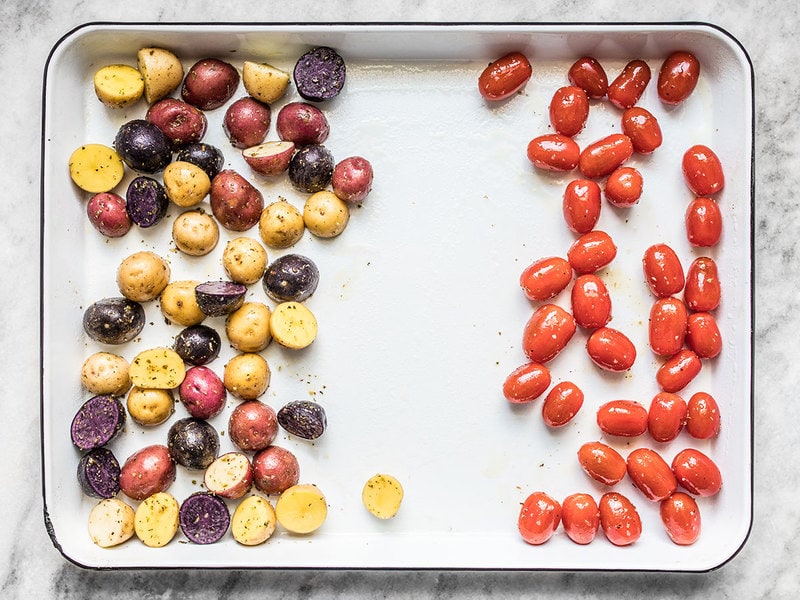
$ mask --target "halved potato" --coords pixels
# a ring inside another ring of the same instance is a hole
[[[132,507],[117,498],[103,499],[91,509],[89,516],[88,525],[89,534],[93,542],[100,547],[107,548],[115,546],[124,542],[133,536],[135,527],[135,513]]]
[[[369,512],[380,519],[387,519],[395,516],[399,509],[404,495],[403,488],[396,478],[387,474],[376,474],[367,481],[364,486],[362,492],[362,502]]]
[[[95,92],[98,98],[104,105],[114,108],[121,108],[131,105],[142,97],[144,90],[144,81],[140,71],[128,65],[122,64],[112,64],[100,68],[95,74],[93,79]]]
[[[162,48],[152,47],[147,47],[139,50],[137,54],[138,67],[143,79],[144,87],[144,95],[147,103],[151,104],[156,101],[167,96],[177,89],[183,80],[184,72],[182,64],[176,55],[170,51]]]
[[[184,361],[174,350],[164,347],[158,347],[145,350],[136,355],[132,361],[129,370],[130,379],[134,386],[143,388],[162,389],[175,389],[182,383],[186,373]]]
[[[265,63],[259,63],[252,61],[245,61],[243,65],[242,81],[247,93],[262,102],[269,103],[276,101],[284,95],[291,79],[289,73]]]
[[[279,303],[272,312],[270,319],[270,329],[274,340],[285,347],[293,349],[301,349],[310,345],[316,337],[318,329],[317,320],[311,311],[302,303],[293,301]]]
[[[162,547],[171,541],[179,529],[179,503],[172,495],[166,492],[157,492],[144,500],[135,511],[135,519],[134,523],[136,536],[146,545],[150,547]]]
[[[265,542],[274,532],[276,525],[276,516],[275,511],[268,499],[256,495],[252,495],[239,502],[231,518],[231,531],[234,539],[242,545],[253,546]]]
[[[304,534],[310,533],[316,530],[323,524],[327,517],[327,504],[326,499],[322,492],[313,484],[297,484],[284,491],[277,500],[275,508],[277,520],[285,529],[293,533]]]
[[[124,164],[121,158],[114,149],[102,144],[85,144],[76,149],[69,158],[69,167],[70,177],[76,185],[87,192],[96,193],[111,191],[122,179],[124,175]]]

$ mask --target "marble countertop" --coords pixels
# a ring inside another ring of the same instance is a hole
[[[2,470],[10,489],[4,498],[3,532],[0,536],[0,597],[9,598],[215,598],[229,595],[241,598],[460,598],[689,598],[790,598],[800,591],[800,540],[799,471],[793,462],[799,444],[795,417],[800,418],[800,405],[793,399],[800,381],[800,371],[790,367],[798,348],[799,315],[797,290],[796,243],[800,216],[795,197],[799,182],[797,132],[800,128],[798,70],[800,47],[795,41],[800,21],[794,2],[779,0],[769,3],[674,0],[668,4],[577,0],[482,2],[471,0],[373,2],[361,0],[323,2],[274,0],[266,3],[140,0],[132,4],[82,0],[71,4],[6,0],[0,9],[0,79],[21,84],[3,97],[7,107],[0,117],[0,130],[8,141],[0,150],[9,178],[0,211],[3,288],[20,292],[18,301],[10,295],[0,327],[4,344],[0,350],[0,368],[7,389],[0,400],[0,421],[4,422]],[[736,37],[748,51],[756,72],[756,189],[755,476],[754,518],[750,538],[740,553],[718,570],[705,574],[513,572],[293,571],[250,572],[232,571],[103,572],[84,570],[68,562],[53,548],[43,525],[40,468],[38,395],[39,385],[38,313],[39,201],[41,86],[44,63],[53,44],[72,28],[89,21],[268,21],[272,22],[339,21],[447,21],[609,22],[704,21],[718,25]]]

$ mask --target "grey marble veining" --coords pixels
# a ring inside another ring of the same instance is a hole
[[[0,247],[4,268],[0,271],[5,297],[0,351],[4,388],[0,401],[3,448],[0,464],[6,482],[0,543],[0,598],[35,598],[335,598],[790,598],[800,591],[800,504],[800,472],[797,465],[800,371],[795,367],[800,345],[798,230],[800,219],[796,190],[800,184],[798,82],[800,16],[794,2],[783,0],[772,2],[675,0],[663,3],[564,0],[533,3],[519,0],[497,3],[462,0],[431,2],[409,0],[384,4],[362,0],[347,2],[277,1],[268,3],[140,0],[132,4],[86,0],[70,3],[6,0],[0,8],[0,81],[5,82],[0,127],[4,142],[0,147],[6,180],[0,210]],[[461,21],[708,21],[723,27],[743,43],[753,61],[756,74],[756,176],[755,495],[752,533],[742,552],[719,570],[705,574],[518,573],[329,571],[100,572],[84,570],[64,560],[48,539],[43,522],[40,478],[38,392],[38,257],[41,84],[45,60],[52,45],[72,28],[89,21],[441,21],[455,18]]]

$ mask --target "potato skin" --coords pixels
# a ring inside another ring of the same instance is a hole
[[[334,165],[334,160],[330,151],[321,144],[310,144],[297,151],[291,159],[288,170],[289,178],[295,188],[301,192],[312,193],[325,189],[331,181]]]
[[[130,391],[127,398],[126,407],[132,419],[137,423],[144,426],[155,426],[166,422],[174,412],[174,398],[171,390],[150,388],[133,387]]]
[[[343,159],[334,168],[332,176],[332,184],[334,195],[347,202],[358,203],[365,199],[371,190],[373,181],[373,171],[371,163],[365,158],[358,156],[354,156]]]
[[[271,248],[282,249],[291,247],[301,239],[305,230],[305,226],[302,213],[293,205],[284,199],[269,204],[262,212],[259,221],[259,234],[265,245]]]
[[[228,392],[239,399],[246,400],[256,399],[265,393],[270,383],[271,372],[267,362],[260,354],[252,353],[244,353],[233,357],[224,367],[223,381]]]
[[[183,280],[169,283],[162,292],[159,303],[161,311],[165,318],[172,323],[187,327],[200,324],[207,316],[201,311],[196,299],[195,288],[200,282],[192,280]]]
[[[88,307],[83,316],[83,327],[88,336],[96,341],[107,344],[124,344],[138,336],[145,324],[145,312],[141,304],[123,297],[100,299]]]
[[[260,191],[235,170],[229,169],[221,171],[212,181],[210,200],[212,212],[219,222],[227,229],[235,231],[245,231],[257,224],[264,206],[264,200]]]
[[[231,345],[240,352],[259,352],[268,346],[271,340],[270,325],[271,310],[268,306],[260,302],[246,302],[238,309],[227,316],[225,326],[228,339]]]
[[[162,170],[172,159],[172,143],[162,131],[155,124],[143,119],[135,119],[125,123],[119,128],[113,143],[115,149],[124,162],[131,168],[143,173],[153,174]]]
[[[127,212],[125,199],[113,192],[102,192],[94,195],[87,203],[87,217],[96,230],[106,237],[113,238],[121,237],[128,233],[133,224]]]
[[[150,251],[141,251],[126,257],[119,266],[117,272],[117,286],[124,297],[139,302],[146,302],[154,299],[160,295],[168,284],[171,273],[169,265],[163,258]]]
[[[209,419],[219,414],[225,406],[227,398],[225,389],[222,381],[216,373],[207,366],[193,366],[187,370],[185,377],[179,388],[179,398],[191,416],[201,419]]]
[[[124,394],[130,389],[131,385],[129,374],[129,362],[121,356],[107,352],[97,352],[86,358],[81,369],[81,383],[85,389],[95,395],[103,395],[120,396]]]
[[[306,228],[317,237],[330,238],[340,235],[346,227],[349,220],[349,208],[347,204],[332,192],[324,190],[315,193],[308,197],[304,205],[303,218]]]
[[[123,493],[134,500],[142,500],[156,493],[167,490],[176,479],[176,466],[170,456],[168,448],[163,445],[149,445],[135,452],[126,460],[121,469],[120,480],[120,488]]]
[[[223,129],[230,142],[234,147],[242,149],[257,145],[265,140],[271,121],[271,110],[269,105],[263,103],[250,96],[246,96],[235,101],[227,108],[223,121]]]
[[[257,282],[263,275],[267,267],[268,256],[266,251],[257,240],[247,237],[238,237],[228,242],[223,252],[222,260],[225,271],[231,281],[247,285]]]
[[[199,142],[204,136],[207,130],[207,119],[204,113],[194,106],[176,98],[165,98],[149,106],[144,118],[158,127],[172,143],[174,147],[180,147],[190,143]]]
[[[303,146],[311,144],[321,144],[329,137],[330,129],[328,120],[324,113],[318,108],[305,102],[291,102],[282,107],[278,114],[276,121],[276,128],[278,135],[281,140],[294,142],[297,146]]]
[[[180,251],[190,256],[203,256],[209,254],[217,245],[219,238],[219,228],[216,222],[212,217],[201,210],[191,210],[183,213],[177,217],[173,223],[172,232],[172,237],[175,244]]]
[[[191,207],[197,205],[209,194],[211,187],[211,180],[208,175],[201,167],[186,161],[174,161],[165,168],[163,175],[164,187],[168,198],[175,204],[181,207]]]
[[[198,61],[190,67],[184,79],[181,94],[183,100],[202,110],[211,110],[219,107],[226,103],[234,94],[239,83],[240,77],[235,67],[227,62],[214,58],[206,58]]]
[[[137,63],[143,78],[145,99],[148,104],[152,104],[158,100],[167,96],[177,89],[183,79],[183,67],[178,57],[169,50],[155,47],[144,47],[137,52]]]
[[[298,483],[299,479],[299,463],[296,457],[291,451],[279,446],[271,445],[255,454],[252,461],[254,477],[253,483],[257,489],[266,494],[279,494]]]
[[[276,413],[272,407],[259,400],[249,400],[241,403],[231,412],[228,424],[228,432],[229,438],[237,447],[246,452],[257,452],[266,448],[275,440],[278,432],[278,425]]]

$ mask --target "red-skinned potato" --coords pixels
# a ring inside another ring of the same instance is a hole
[[[272,445],[256,453],[253,459],[254,483],[257,489],[266,494],[279,494],[299,482],[299,464],[294,454],[288,450],[281,447]]]
[[[276,128],[279,138],[284,141],[290,141],[299,146],[314,144],[322,144],[328,137],[330,130],[328,119],[320,109],[310,104],[303,102],[291,102],[282,107],[278,113],[276,120]]]
[[[227,399],[226,390],[220,377],[207,366],[194,366],[187,370],[184,379],[179,387],[179,398],[191,416],[202,419],[209,419],[219,414],[225,406]]]
[[[94,195],[87,203],[87,215],[91,224],[104,236],[112,238],[124,236],[131,228],[133,223],[127,211],[125,199],[113,192],[103,192]]]
[[[207,129],[207,118],[202,111],[188,103],[175,98],[164,98],[149,107],[144,118],[158,127],[172,142],[173,146],[180,147],[192,143],[199,142],[205,134]]]
[[[220,172],[212,181],[210,196],[210,202],[213,215],[227,229],[235,231],[245,231],[257,224],[264,206],[264,201],[261,192],[235,170],[227,169]]]
[[[246,96],[235,101],[227,108],[223,120],[223,129],[230,142],[234,147],[242,149],[257,145],[265,140],[271,121],[271,110],[269,105],[263,103],[250,96]]]
[[[251,169],[260,174],[268,176],[277,176],[286,172],[288,168],[296,147],[294,143],[289,141],[269,141],[244,149],[242,153],[244,159]]]
[[[231,64],[215,58],[206,58],[198,61],[190,67],[184,79],[181,94],[183,100],[202,110],[211,110],[219,107],[226,103],[234,94],[238,86],[240,78],[238,71]]]
[[[355,203],[363,201],[372,189],[373,171],[371,163],[365,158],[358,156],[352,156],[344,159],[336,164],[333,171],[331,182],[334,194],[346,202]]]
[[[272,407],[258,400],[248,400],[237,405],[230,415],[228,425],[228,435],[232,442],[243,451],[259,451],[268,447],[274,440],[277,435],[278,425],[276,413]]]
[[[134,500],[142,500],[158,492],[166,491],[174,481],[176,476],[176,466],[169,453],[167,446],[163,445],[151,445],[138,450],[127,459],[121,469],[120,478],[120,488],[123,493]]]
[[[207,467],[204,476],[204,485],[208,491],[221,497],[231,499],[237,499],[242,497],[250,490],[253,483],[253,470],[249,458],[241,452],[229,452],[218,457]]]

